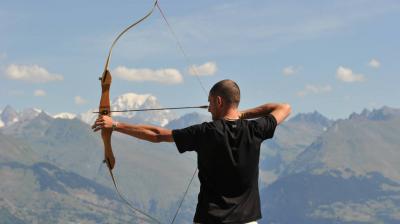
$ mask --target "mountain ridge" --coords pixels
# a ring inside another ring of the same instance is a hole
[[[330,223],[383,223],[396,224],[400,222],[400,166],[398,162],[400,158],[400,140],[397,135],[400,131],[400,115],[397,109],[385,107],[378,110],[364,110],[360,113],[354,113],[347,118],[337,120],[290,163],[286,167],[278,179],[261,190],[262,198],[266,198],[266,202],[263,206],[263,213],[268,215],[261,223],[307,223],[311,224]]]
[[[377,206],[388,209],[390,217],[396,215],[398,202],[395,198],[400,189],[396,180],[398,172],[397,165],[397,134],[399,130],[397,108],[384,107],[379,110],[362,112],[344,119],[332,120],[327,118],[315,111],[295,116],[278,127],[274,138],[262,144],[260,166],[260,178],[269,184],[260,186],[262,203],[267,203],[262,212],[267,215],[260,223],[270,222],[291,223],[295,220],[304,220],[304,223],[332,223],[336,216],[342,214],[347,207],[353,212],[345,217],[337,219],[337,223],[349,223],[345,220],[358,220],[356,213],[372,217],[368,221],[378,220],[391,221]],[[31,172],[32,164],[44,161],[62,170],[76,173],[83,177],[105,186],[112,187],[106,167],[99,162],[103,159],[103,146],[98,133],[93,133],[89,125],[78,119],[55,119],[43,111],[33,118],[21,121],[0,129],[0,162],[8,162],[18,159],[21,154],[26,154],[24,165],[27,174]],[[173,144],[154,144],[115,133],[113,137],[113,148],[117,161],[115,171],[122,190],[133,202],[146,210],[155,211],[158,217],[169,217],[174,210],[176,204],[196,165],[196,156],[192,154],[180,155]],[[196,179],[189,193],[180,217],[182,223],[190,223],[195,206],[196,196],[199,184]],[[169,122],[165,128],[182,128],[211,118],[196,113],[189,113]],[[8,166],[0,172],[10,172],[24,180],[21,169]],[[385,162],[392,165],[388,167],[378,163],[366,166],[358,161],[368,160]],[[380,151],[375,151],[367,148],[384,141],[388,143]],[[324,196],[325,192],[322,186],[331,186],[330,197]],[[364,145],[364,136],[370,137],[370,131],[377,132]],[[341,166],[348,163],[349,159],[354,159],[354,167]],[[13,218],[12,209],[7,207],[7,217]],[[354,190],[358,190],[358,199],[350,197]],[[330,166],[323,166],[326,161],[336,161]],[[14,154],[6,152],[12,148],[19,152]],[[349,200],[343,201],[340,195],[347,195]],[[32,176],[26,176],[26,180],[32,180],[29,184],[34,183]],[[297,212],[284,210],[288,208],[299,209]],[[32,150],[32,160],[29,155],[26,150]],[[306,198],[298,195],[310,195],[310,201]],[[294,214],[283,214],[279,211],[287,211]],[[339,150],[340,154],[336,155],[332,149]],[[388,173],[377,172],[382,170],[391,171]],[[27,197],[22,192],[20,197]],[[87,192],[80,196],[91,194]],[[275,174],[275,179],[270,177]]]

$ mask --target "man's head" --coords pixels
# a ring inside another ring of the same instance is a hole
[[[240,90],[238,85],[234,81],[226,79],[218,82],[212,87],[209,93],[209,108],[208,110],[212,115],[213,120],[219,119],[224,117],[228,113],[233,110],[237,110],[240,100]]]

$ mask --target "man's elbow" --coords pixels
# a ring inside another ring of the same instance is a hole
[[[291,111],[291,107],[290,105],[286,103],[281,103],[275,112],[274,110],[272,113],[277,121],[278,126],[280,124],[290,115]]]
[[[287,103],[283,103],[282,106],[288,117],[291,113],[292,111],[291,105]]]

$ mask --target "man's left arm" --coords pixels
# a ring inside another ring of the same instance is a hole
[[[113,130],[144,140],[156,143],[163,142],[174,142],[172,134],[172,130],[167,129],[160,127],[149,125],[135,125],[119,122],[113,121],[111,117],[107,116],[100,116],[96,121],[92,128],[95,131],[101,130],[103,128],[113,129]]]

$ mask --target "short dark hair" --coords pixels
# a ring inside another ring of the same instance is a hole
[[[223,98],[227,103],[233,105],[233,106],[238,107],[240,100],[240,91],[239,87],[236,82],[232,80],[226,79],[218,82],[211,88],[210,93],[211,96],[219,96]]]

